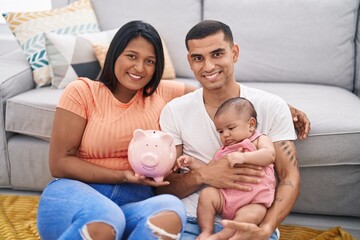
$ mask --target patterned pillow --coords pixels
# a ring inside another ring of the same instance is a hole
[[[163,74],[162,79],[175,79],[176,75],[171,58],[167,49],[166,45],[164,41],[162,41],[163,45],[165,62],[164,70]],[[102,69],[103,67],[106,55],[108,49],[108,45],[99,45],[95,44],[93,47],[95,55],[100,65]]]
[[[45,43],[44,32],[54,32],[60,34],[71,34],[75,35],[79,34],[96,32],[100,31],[96,16],[89,0],[79,0],[65,7],[47,11],[25,12],[13,12],[5,14],[4,15],[10,29],[13,33],[22,48],[25,55],[33,71],[33,77],[37,87],[51,84],[52,71],[48,61],[48,56],[45,47]]]
[[[53,87],[58,88],[65,88],[68,83],[80,77],[87,77],[91,79],[96,79],[100,72],[101,68],[94,54],[93,47],[94,44],[99,44],[108,45],[118,29],[96,33],[77,35],[66,35],[46,32],[45,35],[46,50],[48,54],[49,62],[52,67],[54,75],[51,82]]]
[[[100,65],[101,69],[104,67],[104,64],[108,48],[108,46],[102,45],[93,45],[93,49],[95,54],[96,59],[97,59]]]

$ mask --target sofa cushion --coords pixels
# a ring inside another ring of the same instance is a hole
[[[98,32],[99,28],[97,20],[91,4],[89,0],[80,0],[65,7],[46,11],[28,12],[13,12],[5,14],[5,18],[8,24],[10,29],[13,33],[21,46],[32,68],[34,80],[38,87],[50,84],[52,74],[51,67],[48,62],[48,58],[45,46],[44,32],[49,31],[64,34],[80,34],[85,33]]]
[[[327,166],[310,166],[304,167],[300,166],[301,183],[300,194],[292,210],[294,212],[313,214],[348,216],[360,217],[360,191],[357,190],[360,189],[360,165],[358,164],[354,165],[340,164],[339,165]],[[301,161],[300,156],[299,159]]]
[[[118,29],[94,33],[77,35],[67,35],[48,32],[45,33],[46,50],[48,54],[49,62],[52,67],[54,75],[51,82],[53,87],[58,88],[64,88],[69,82],[73,81],[79,77],[87,77],[91,79],[97,79],[101,69],[99,64],[95,56],[94,51],[92,46],[95,44],[109,44]]]
[[[175,70],[170,56],[165,43],[163,39],[162,41],[163,45],[165,62],[163,75],[162,78],[165,79],[174,79],[176,76]],[[101,67],[102,69],[103,67],[108,47],[107,45],[99,45],[95,44],[93,47],[94,52],[97,59],[98,60]]]
[[[29,91],[20,94],[7,100],[6,109],[5,129],[8,131],[27,135],[47,140],[51,139],[50,138],[55,109],[63,89],[55,89],[48,86],[46,87],[33,89]]]
[[[301,166],[322,166],[326,165],[331,166],[342,164],[356,164],[360,165],[360,157],[358,154],[358,150],[354,145],[360,145],[360,121],[356,121],[360,118],[360,99],[352,93],[341,88],[337,87],[322,85],[288,83],[243,83],[246,85],[264,90],[278,95],[284,99],[287,103],[292,105],[306,113],[311,122],[311,129],[308,140],[302,141],[297,141],[296,144],[298,152],[299,162]]]
[[[241,81],[292,82],[321,84],[338,86],[351,91],[354,87],[354,43],[359,1],[351,0],[313,1],[304,0],[290,1],[284,0],[262,1],[228,0],[229,1],[204,0],[204,19],[216,19],[227,23],[233,31],[234,39],[240,46],[240,57],[235,72],[237,80]]]

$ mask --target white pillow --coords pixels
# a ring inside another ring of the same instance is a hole
[[[101,68],[94,53],[93,45],[98,44],[105,45],[109,45],[113,37],[118,29],[112,29],[114,30],[105,31],[97,33],[77,35],[63,35],[50,32],[45,32],[46,50],[48,54],[49,62],[53,70],[53,74],[51,82],[53,87],[58,88],[65,88],[67,84],[79,77],[87,77],[91,79],[96,79],[101,71]]]

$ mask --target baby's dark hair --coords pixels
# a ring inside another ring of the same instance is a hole
[[[244,114],[245,114],[249,115],[244,117],[248,117],[247,118],[253,117],[257,122],[257,114],[253,105],[250,101],[245,98],[241,97],[234,97],[236,98],[231,98],[222,103],[216,112],[214,116],[214,118],[215,118],[219,115],[227,111],[231,108],[235,109],[236,111],[239,115],[244,116]]]

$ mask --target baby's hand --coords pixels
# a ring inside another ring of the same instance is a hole
[[[181,167],[186,167],[190,166],[191,162],[192,162],[192,158],[190,156],[182,155],[184,156],[180,156],[177,160],[178,165]]]
[[[234,152],[227,154],[227,156],[229,163],[231,167],[235,167],[235,165],[237,165],[244,164],[245,162],[245,156],[243,152]]]
[[[183,155],[178,158],[177,157],[175,168],[174,166],[174,171],[176,171],[181,168],[185,167],[189,167],[192,161],[192,158],[189,156]]]

